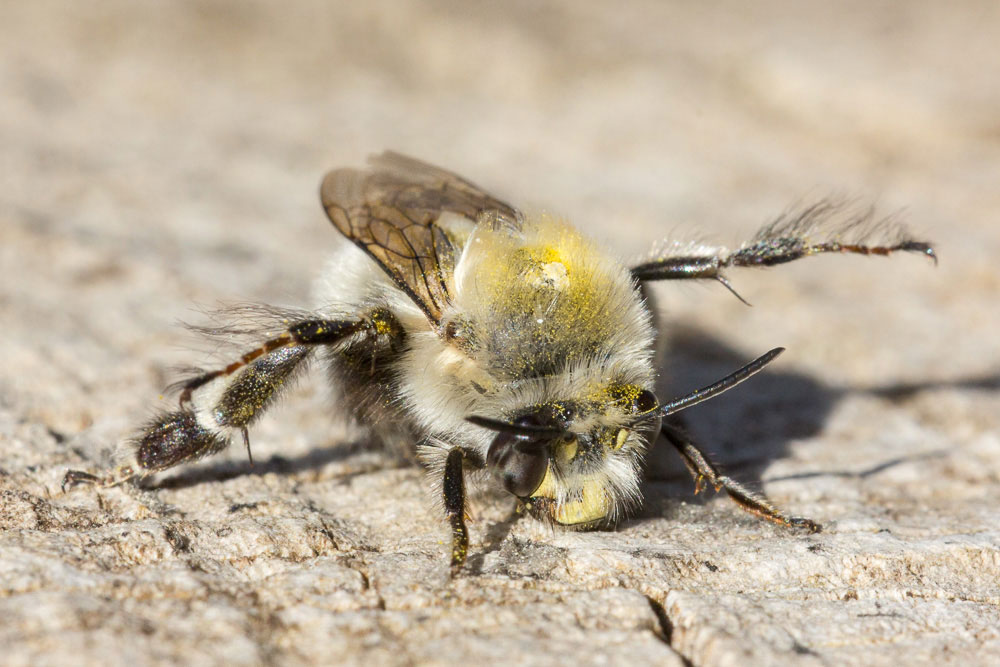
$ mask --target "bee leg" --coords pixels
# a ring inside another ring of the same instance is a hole
[[[322,320],[306,320],[293,324],[283,333],[275,338],[266,341],[258,347],[242,355],[239,360],[235,361],[224,368],[206,373],[193,378],[183,384],[179,399],[182,408],[191,401],[192,394],[197,389],[220,377],[229,376],[250,364],[262,356],[283,348],[298,346],[311,346],[337,343],[354,334],[366,329],[377,329],[377,320],[366,318],[358,318],[344,321]]]
[[[371,337],[396,335],[400,329],[390,312],[379,309],[352,320],[308,320],[295,323],[279,336],[264,343],[225,368],[198,376],[184,384],[181,397],[182,408],[191,402],[193,392],[200,387],[217,379],[228,379],[228,383],[221,392],[211,392],[214,402],[208,406],[194,406],[199,418],[217,427],[240,431],[251,463],[253,462],[249,440],[248,427],[260,417],[301,367],[302,363],[316,346],[339,344],[357,333]],[[207,410],[209,417],[200,416]]]
[[[96,475],[83,471],[71,470],[66,472],[60,487],[64,494],[70,488],[79,485],[91,485],[106,488],[112,487],[126,482],[134,478],[138,475],[131,466],[123,465],[116,468],[103,476]]]
[[[937,262],[936,254],[929,243],[911,239],[901,227],[874,219],[871,212],[850,216],[843,222],[837,224],[838,213],[843,213],[843,206],[828,202],[819,202],[794,214],[784,216],[761,230],[749,241],[734,251],[721,247],[714,248],[698,245],[688,249],[670,249],[660,256],[631,268],[632,277],[641,282],[661,280],[708,279],[718,281],[745,303],[723,274],[723,270],[730,267],[768,267],[793,261],[805,257],[827,253],[840,253],[887,256],[896,252],[914,252],[922,254]],[[888,240],[876,243],[865,242],[874,235],[880,235]]]
[[[721,474],[718,470],[681,429],[665,422],[661,426],[661,433],[678,451],[695,481],[697,494],[703,489],[705,482],[710,483],[716,491],[724,490],[732,499],[746,511],[757,516],[781,525],[804,528],[814,533],[821,530],[820,524],[805,518],[787,516],[771,504],[765,496],[750,490],[731,478]]]
[[[284,333],[241,356],[239,360],[222,369],[197,376],[182,385],[180,410],[161,414],[145,425],[132,442],[134,460],[103,477],[80,471],[69,471],[64,479],[64,488],[84,483],[110,486],[213,454],[226,448],[234,432],[242,433],[249,453],[247,429],[275,399],[283,387],[287,386],[314,346],[336,344],[358,332],[369,332],[373,335],[394,331],[386,315],[378,312],[346,321],[308,320],[294,323]],[[206,385],[220,383],[218,389]],[[204,387],[204,392],[194,393]]]
[[[197,459],[225,448],[228,444],[228,437],[218,431],[200,426],[196,413],[186,410],[162,413],[147,423],[133,441],[133,460],[131,464],[119,466],[105,476],[100,476],[85,472],[72,470],[67,472],[62,483],[63,490],[81,484],[89,484],[102,487],[116,486],[132,479],[145,476],[174,466],[185,461]]]
[[[453,572],[461,568],[466,560],[468,552],[468,534],[465,522],[465,493],[463,467],[465,455],[461,448],[455,448],[449,451],[444,468],[443,491],[445,512],[451,527],[452,539],[451,568]]]
[[[223,429],[232,429],[241,433],[251,465],[253,461],[250,447],[248,427],[261,416],[277,397],[282,389],[291,381],[311,351],[308,346],[300,345],[278,349],[254,361],[232,377],[221,393],[213,396],[214,402],[208,406],[209,416],[202,419]],[[195,402],[196,414],[203,409]]]

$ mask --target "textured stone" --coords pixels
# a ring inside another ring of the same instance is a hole
[[[46,1],[8,5],[0,32],[0,273],[0,642],[3,664],[486,664],[966,664],[1000,662],[1000,277],[1000,188],[998,10],[994,2],[797,5],[786,3],[500,3],[475,10],[456,2],[295,3],[231,2],[141,4],[106,0],[75,5]],[[669,337],[661,389],[682,392],[704,385],[777,344],[789,351],[752,383],[687,413],[691,429],[725,469],[793,512],[825,523],[824,533],[807,536],[757,522],[722,497],[695,497],[683,466],[665,448],[652,452],[641,511],[613,531],[571,534],[515,518],[510,502],[484,494],[473,503],[471,560],[460,577],[447,576],[447,531],[421,471],[385,453],[370,451],[327,399],[315,370],[251,432],[257,465],[249,466],[241,447],[133,488],[59,490],[67,468],[99,469],[121,437],[175,397],[160,395],[174,366],[210,360],[176,321],[205,321],[197,309],[246,300],[301,307],[337,235],[321,213],[315,188],[325,168],[354,164],[385,147],[407,152],[454,169],[518,204],[555,211],[632,258],[667,236],[737,243],[796,201],[840,193],[902,215],[919,235],[937,241],[940,267],[916,257],[812,259],[762,272],[732,272],[748,309],[719,286],[659,285],[654,291]]]

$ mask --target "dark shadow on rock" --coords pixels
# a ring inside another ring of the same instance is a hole
[[[788,480],[811,479],[825,477],[858,478],[864,478],[872,476],[906,463],[935,459],[944,457],[948,454],[947,450],[941,449],[905,457],[896,457],[873,465],[867,468],[855,471],[847,470],[839,470],[817,471],[769,478],[771,482]]]
[[[810,437],[820,432],[831,410],[842,394],[812,378],[798,373],[783,371],[780,357],[764,371],[724,394],[687,410],[680,415],[681,425],[720,467],[750,484],[760,483],[759,474],[771,461],[787,455],[791,440]],[[710,334],[690,328],[673,329],[656,393],[665,401],[716,381],[744,365],[755,355],[737,351]],[[648,481],[690,481],[690,476],[674,449],[657,440],[648,457],[647,476]]]
[[[956,389],[994,391],[1000,390],[1000,372],[987,374],[970,378],[948,381],[931,381],[919,383],[904,383],[895,385],[857,390],[893,401],[899,402],[907,400],[922,392],[943,389]]]
[[[833,408],[847,393],[865,393],[890,401],[905,401],[924,391],[959,388],[990,391],[1000,389],[1000,373],[955,380],[843,389],[828,386],[815,377],[784,370],[780,359],[736,389],[682,412],[683,425],[699,446],[724,472],[753,488],[760,489],[762,474],[772,462],[788,455],[790,442],[819,434]],[[380,452],[381,460],[347,476],[416,465],[390,449],[361,440],[317,449],[293,458],[276,455],[252,465],[247,461],[232,460],[196,467],[158,481],[142,483],[145,488],[184,488],[207,482],[268,473],[293,474],[315,469],[371,451]],[[748,353],[737,351],[709,333],[689,327],[671,327],[670,343],[663,361],[657,395],[665,401],[721,379],[765,350]],[[692,479],[674,449],[659,439],[648,453],[642,492],[645,501],[632,519],[669,516],[671,502],[678,500],[703,502],[712,497],[711,491],[695,496]],[[488,541],[499,546],[517,518],[497,524],[503,534],[489,536]],[[871,470],[877,472],[906,461],[871,461]],[[811,472],[805,476],[838,475],[866,475],[862,472]]]
[[[469,574],[476,575],[482,574],[484,564],[487,556],[502,549],[504,544],[517,522],[521,520],[523,516],[516,508],[512,508],[509,514],[502,520],[495,523],[482,523],[479,530],[485,529],[485,534],[482,538],[482,543],[490,546],[483,546],[474,550],[468,559],[464,570]]]
[[[725,394],[682,412],[683,427],[700,447],[724,472],[754,489],[761,488],[761,475],[772,462],[788,455],[790,442],[818,435],[838,401],[849,394],[862,393],[893,401],[905,401],[922,392],[943,389],[1000,390],[1000,373],[950,381],[932,381],[871,387],[837,388],[826,385],[819,378],[784,370],[780,358],[763,372]],[[711,334],[693,328],[673,327],[664,359],[657,393],[664,401],[717,381],[765,351],[738,352]],[[646,500],[633,519],[661,517],[666,498],[703,503],[714,495],[709,491],[695,497],[692,478],[675,450],[659,438],[649,452],[642,492]],[[839,476],[868,476],[909,460],[880,461],[873,455],[871,465],[858,472],[836,471],[807,473],[793,478],[817,477],[827,474]]]
[[[345,461],[364,452],[374,452],[380,454],[380,461],[365,466],[361,469],[337,477],[342,479],[378,471],[415,465],[410,461],[394,456],[383,447],[377,446],[363,440],[310,450],[297,458],[274,455],[264,460],[255,462],[231,460],[195,467],[157,481],[139,483],[145,488],[153,489],[162,488],[175,489],[186,488],[213,481],[223,481],[247,475],[259,475],[274,473],[289,475],[319,469],[328,464]]]

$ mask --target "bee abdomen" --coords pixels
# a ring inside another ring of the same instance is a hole
[[[169,468],[183,461],[200,458],[222,450],[228,445],[228,439],[217,432],[206,429],[200,425],[194,412],[182,410],[163,414],[148,423],[135,443],[136,447],[135,452],[136,462],[144,471],[152,472]]]

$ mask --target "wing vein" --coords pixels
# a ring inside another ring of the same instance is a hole
[[[520,212],[466,180],[448,171],[396,153],[387,152],[370,159],[369,170],[339,169],[326,174],[321,189],[321,195],[327,215],[338,230],[375,260],[397,285],[426,315],[432,324],[438,325],[452,298],[449,286],[453,277],[456,237],[438,223],[442,213],[456,213],[476,225],[490,212],[514,229],[520,229]]]

